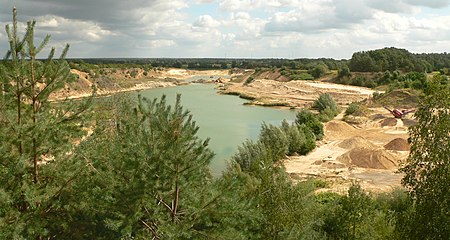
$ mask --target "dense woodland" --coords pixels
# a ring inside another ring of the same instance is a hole
[[[288,154],[306,154],[315,147],[315,141],[323,136],[323,122],[333,118],[340,110],[329,95],[321,95],[313,105],[318,115],[306,109],[299,112],[294,123],[283,122],[278,126],[262,124],[259,140],[246,141],[232,158],[226,171],[219,178],[211,178],[209,163],[214,154],[208,147],[208,139],[199,139],[197,135],[198,128],[188,111],[182,108],[182,98],[178,97],[175,105],[169,106],[164,98],[135,100],[123,95],[105,99],[88,98],[78,101],[50,102],[49,96],[74,79],[69,72],[70,66],[64,59],[68,49],[68,45],[59,58],[55,58],[53,49],[46,60],[37,60],[37,56],[49,41],[49,36],[40,44],[34,44],[34,22],[29,22],[24,36],[20,36],[14,9],[12,26],[6,27],[10,49],[0,67],[0,239],[450,239],[450,133],[450,86],[440,78],[426,79],[425,96],[416,114],[418,124],[410,129],[411,153],[407,163],[400,171],[405,172],[404,187],[389,193],[374,195],[364,192],[356,182],[345,195],[314,192],[328,183],[320,179],[308,179],[294,185],[279,161]]]

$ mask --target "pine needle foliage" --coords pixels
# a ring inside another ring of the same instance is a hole
[[[0,66],[0,88],[1,92],[0,107],[0,138],[1,142],[0,153],[0,193],[2,200],[0,215],[0,239],[24,239],[41,238],[49,235],[53,230],[63,228],[63,223],[56,220],[64,218],[65,214],[59,199],[61,193],[67,189],[75,176],[77,169],[71,162],[72,151],[74,147],[73,142],[81,137],[84,133],[83,128],[87,122],[83,115],[89,106],[89,101],[82,101],[76,104],[70,101],[54,102],[50,101],[49,97],[73,80],[69,66],[65,60],[68,49],[67,45],[58,59],[54,60],[55,48],[51,49],[47,59],[38,61],[38,54],[47,46],[51,36],[46,36],[40,44],[34,44],[35,21],[28,21],[24,36],[19,36],[17,12],[14,7],[12,27],[7,24],[6,29],[10,48]]]
[[[208,187],[211,182],[209,167],[213,154],[208,148],[208,140],[200,140],[197,136],[198,127],[189,112],[183,109],[178,95],[175,105],[168,104],[164,95],[160,100],[140,98],[137,104],[126,98],[115,103],[113,121],[97,122],[96,131],[81,146],[78,157],[90,161],[91,170],[76,184],[85,202],[73,206],[78,215],[72,222],[71,231],[67,236],[73,238],[80,235],[76,229],[86,229],[85,233],[90,237],[111,238],[165,239],[198,238],[203,230],[197,228],[198,220],[214,199]]]

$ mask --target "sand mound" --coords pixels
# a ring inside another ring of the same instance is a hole
[[[402,119],[404,126],[410,127],[415,125],[418,123],[414,120],[410,119]]]
[[[383,127],[388,126],[392,126],[392,127],[397,125],[397,119],[395,118],[387,118],[381,121],[381,126]]]
[[[328,122],[325,126],[325,130],[328,131],[342,132],[345,131],[352,131],[356,129],[347,123],[346,122],[333,120],[333,121]]]
[[[383,169],[394,169],[398,166],[394,156],[382,149],[360,148],[355,148],[338,157],[337,160],[349,166],[355,166],[364,168]]]
[[[353,136],[354,134],[355,128],[348,124],[348,123],[341,121],[334,120],[325,124],[324,128],[325,136],[330,137],[336,139],[341,139],[345,138],[349,136]]]
[[[372,115],[371,118],[371,119],[375,121],[383,119],[387,118],[386,117],[386,116],[382,114],[374,114],[376,115]]]
[[[360,136],[356,136],[345,140],[338,144],[338,146],[345,149],[362,148],[374,148],[377,146],[375,145],[366,139]]]
[[[391,141],[387,144],[384,147],[389,150],[404,151],[409,151],[410,149],[409,143],[408,143],[406,139],[401,138],[397,138]]]

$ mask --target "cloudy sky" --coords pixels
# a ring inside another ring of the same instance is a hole
[[[37,37],[41,37],[45,34],[52,34],[51,45],[60,48],[67,42],[72,46],[68,57],[195,57],[242,58],[309,58],[330,57],[339,59],[350,58],[353,52],[393,46],[407,49],[413,52],[450,52],[450,0],[189,0],[185,1],[177,0],[0,0],[0,24],[3,26],[11,21],[11,11],[13,6],[18,7],[19,21],[23,23],[33,19],[37,21]],[[0,27],[0,53],[6,51],[7,45],[4,27]]]

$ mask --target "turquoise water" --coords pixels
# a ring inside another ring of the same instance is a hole
[[[236,151],[238,146],[247,139],[257,139],[260,129],[261,124],[264,122],[277,125],[284,119],[292,122],[295,118],[295,111],[264,107],[252,106],[246,106],[242,104],[246,101],[235,96],[217,94],[213,84],[192,84],[190,85],[167,88],[150,89],[138,93],[143,96],[151,99],[160,97],[165,94],[169,103],[175,103],[177,93],[181,93],[181,102],[184,108],[188,110],[193,114],[193,118],[199,127],[198,136],[203,139],[210,138],[210,148],[216,154],[211,164],[211,168],[213,175],[218,176],[226,167],[226,163]]]

